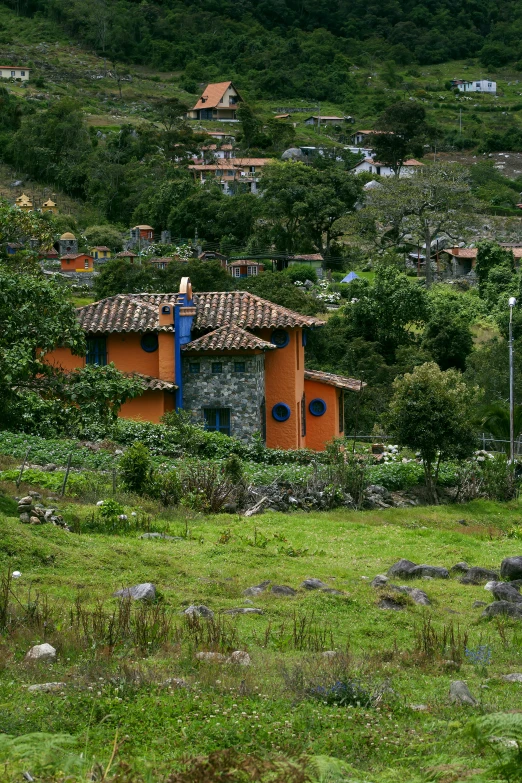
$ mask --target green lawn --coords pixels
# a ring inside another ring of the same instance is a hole
[[[19,620],[0,644],[0,732],[21,737],[37,731],[71,736],[73,745],[63,756],[53,751],[47,773],[56,775],[70,763],[74,780],[84,780],[94,761],[108,763],[116,733],[127,738],[116,755],[113,772],[122,761],[147,780],[155,781],[183,765],[181,758],[236,748],[243,754],[299,759],[328,755],[348,764],[343,775],[312,778],[318,780],[361,780],[388,783],[434,780],[494,780],[484,772],[493,760],[492,750],[478,752],[466,730],[469,720],[485,712],[507,711],[520,702],[521,684],[504,682],[499,675],[522,670],[522,635],[516,621],[485,622],[473,602],[492,598],[482,587],[461,585],[457,579],[416,581],[412,584],[425,590],[433,603],[429,608],[408,604],[403,611],[381,610],[370,580],[400,558],[449,567],[460,560],[497,569],[503,557],[522,553],[522,541],[505,536],[521,519],[521,505],[477,502],[466,505],[320,514],[268,514],[248,520],[234,516],[188,517],[182,512],[160,513],[152,506],[141,509],[152,516],[151,528],[166,529],[182,540],[143,540],[133,536],[74,535],[50,526],[24,527],[12,516],[0,516],[0,572],[20,570],[23,576],[13,583],[12,607]],[[118,605],[110,594],[119,587],[150,581],[156,583],[160,600],[149,612],[138,609],[127,635],[111,644],[108,618]],[[309,689],[357,679],[367,691],[385,688],[379,706],[338,706],[312,696]],[[230,651],[248,650],[253,664],[249,667],[200,663],[194,657],[198,650]],[[428,618],[440,637],[444,629],[460,638],[453,650],[439,645],[431,657],[422,655],[418,645]],[[22,659],[29,646],[49,640],[58,650],[57,663],[28,666]],[[447,695],[451,679],[465,679],[481,707],[469,708],[452,706]],[[19,780],[20,770],[40,771],[41,750],[19,762],[15,751],[5,752],[7,780]],[[295,597],[277,597],[266,592],[245,602],[242,591],[267,579],[298,589]],[[204,604],[216,612],[216,622],[187,625],[179,612],[189,604]],[[489,647],[491,658],[487,671],[479,670],[466,659],[465,648]],[[53,681],[67,682],[61,694],[28,694],[25,685]],[[306,577],[318,577],[342,595],[302,590],[299,585]],[[89,517],[95,509],[72,502],[60,504],[66,519]],[[237,617],[219,614],[223,610],[241,606],[261,608],[265,614]],[[169,678],[183,678],[189,688],[164,685]],[[448,671],[445,659],[463,660],[458,671]],[[343,654],[329,662],[320,651],[336,650]],[[0,511],[13,515],[13,503],[4,498]],[[410,708],[422,704],[423,712]]]

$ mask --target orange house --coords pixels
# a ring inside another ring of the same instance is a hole
[[[210,431],[217,431],[246,440],[259,431],[268,447],[288,449],[305,448],[323,450],[328,441],[344,433],[344,392],[358,392],[365,386],[362,382],[324,372],[304,370],[306,331],[323,326],[323,321],[291,311],[247,292],[214,292],[193,294],[189,278],[183,278],[177,294],[122,294],[79,308],[78,318],[87,335],[87,353],[85,357],[74,357],[68,349],[58,348],[48,355],[48,361],[69,371],[88,364],[104,365],[111,362],[123,372],[140,374],[146,381],[145,393],[122,406],[120,416],[157,422],[165,412],[174,408],[185,408]]]
[[[78,254],[71,253],[60,257],[62,272],[93,272],[94,266],[94,261],[93,257],[87,254]]]

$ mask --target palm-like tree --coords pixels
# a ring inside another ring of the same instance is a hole
[[[509,404],[503,400],[498,400],[484,407],[479,420],[480,425],[484,431],[489,433],[495,439],[504,441],[504,447],[507,454],[509,454],[510,438],[510,419]],[[515,440],[519,437],[522,432],[522,405],[514,405],[514,436]]]

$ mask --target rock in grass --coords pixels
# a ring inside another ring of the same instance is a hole
[[[412,600],[417,604],[426,606],[431,605],[431,601],[429,599],[427,595],[424,591],[417,588],[413,588],[405,586],[400,586],[398,589],[402,592],[404,592],[409,595]]]
[[[507,601],[511,603],[518,604],[522,603],[522,596],[517,588],[511,584],[506,582],[497,582],[491,591],[496,601]]]
[[[487,606],[487,603],[483,601],[477,601],[474,601],[472,605],[472,608],[478,608],[482,607]]]
[[[465,705],[476,706],[478,702],[471,694],[465,681],[454,681],[450,683],[450,700],[454,703]]]
[[[156,596],[156,588],[154,584],[150,583],[143,583],[138,585],[121,589],[112,594],[116,597],[129,597],[135,600],[154,600]]]
[[[32,693],[35,692],[43,692],[47,693],[51,692],[60,691],[66,687],[66,683],[62,682],[48,682],[50,683],[35,684],[27,687],[27,691]]]
[[[377,574],[374,578],[371,583],[371,587],[378,589],[386,586],[388,582],[388,578],[387,576],[382,574]]]
[[[170,536],[164,533],[154,532],[148,532],[139,536],[140,539],[159,539],[176,541],[180,541],[185,540],[181,537],[176,537]]]
[[[271,580],[266,580],[259,584],[246,589],[243,593],[244,596],[250,596],[254,597],[264,592],[267,587],[271,584]]]
[[[487,618],[499,615],[506,615],[518,619],[522,619],[522,604],[518,603],[513,603],[501,600],[503,601],[496,601],[488,605],[481,616]]]
[[[466,562],[462,561],[457,563],[450,569],[450,573],[455,574],[457,573],[466,574],[471,568]]]
[[[390,567],[387,572],[387,576],[390,577],[406,578],[411,577],[413,571],[418,565],[406,559],[401,559]]]
[[[410,576],[414,578],[425,577],[437,578],[442,579],[449,579],[449,573],[447,569],[443,567],[432,566],[423,564],[422,565],[418,565],[411,571]]]
[[[522,683],[522,673],[510,673],[512,674],[504,675],[503,674],[502,679],[508,682],[511,682]]]
[[[478,585],[483,584],[489,581],[494,581],[498,580],[499,576],[498,572],[481,567],[472,567],[467,572],[464,577],[459,581],[463,584],[469,584]]]
[[[386,596],[379,601],[378,606],[380,609],[389,610],[400,611],[405,609],[406,607],[404,603],[390,596]]]
[[[222,663],[226,662],[227,658],[226,656],[220,653],[214,652],[198,652],[195,656],[197,660],[212,663]]]
[[[259,615],[263,614],[263,610],[258,608],[246,607],[237,607],[226,610],[224,610],[223,614],[231,615],[244,614],[252,615],[254,614]]]
[[[522,556],[512,556],[504,559],[501,564],[500,573],[501,577],[506,580],[522,579]]]
[[[233,651],[227,660],[227,663],[239,665],[244,666],[250,666],[252,662],[249,654],[245,651]]]
[[[271,589],[271,593],[278,596],[292,596],[296,595],[296,590],[288,586],[284,585],[274,585]]]
[[[27,653],[25,657],[25,661],[30,662],[54,662],[56,659],[56,649],[46,642],[32,647]]]
[[[214,612],[209,608],[204,605],[191,605],[184,610],[183,614],[192,617],[202,617],[206,619],[214,619]]]
[[[491,580],[484,585],[484,590],[491,592],[493,589],[498,583],[496,580]]]
[[[329,587],[323,582],[319,579],[315,578],[307,578],[302,583],[301,587],[308,590],[322,590]]]

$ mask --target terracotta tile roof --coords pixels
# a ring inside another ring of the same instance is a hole
[[[424,164],[420,162],[415,159],[409,159],[404,161],[403,166],[424,166]]]
[[[237,326],[232,324],[223,326],[183,346],[181,350],[188,351],[212,351],[235,350],[271,350],[276,348],[276,346],[256,336]]]
[[[106,246],[93,246],[93,248],[91,249],[105,251],[109,251],[110,253],[110,248]]]
[[[318,253],[313,254],[301,254],[288,256],[289,260],[306,261],[324,261],[322,254]]]
[[[307,327],[322,326],[325,322],[315,317],[303,315],[263,299],[248,292],[235,291],[233,292],[214,292],[194,294],[193,298],[197,313],[193,326],[194,330],[201,332],[232,324],[246,329]],[[120,294],[77,309],[79,320],[82,328],[89,333],[134,332],[157,331],[172,332],[172,325],[159,326],[159,305],[171,304],[176,300],[177,294],[144,294]]]
[[[256,260],[240,259],[236,259],[236,260],[229,262],[227,265],[228,268],[232,267],[251,266],[264,266],[263,262]]]
[[[117,254],[117,257],[120,258],[132,257],[133,258],[137,257],[137,253],[136,253],[126,250]]]
[[[179,387],[175,384],[155,377],[150,376],[146,376],[140,373],[130,373],[131,376],[137,377],[143,380],[145,385],[145,389],[149,390],[162,391],[174,391]]]
[[[200,109],[216,108],[221,101],[226,90],[232,85],[232,81],[227,81],[227,82],[208,84],[193,109],[193,110]],[[235,108],[234,106],[229,108]]]
[[[338,375],[320,371],[305,369],[304,374],[305,380],[315,381],[319,382],[342,389],[353,391],[361,391],[367,384],[364,382],[356,379],[343,377]]]
[[[92,258],[93,257],[88,254],[84,253],[78,253],[74,254],[70,253],[72,254],[66,254],[60,257],[60,260],[72,260],[83,257],[93,260]]]
[[[445,252],[457,258],[473,259],[477,257],[477,248],[463,248],[455,247],[451,248],[444,249],[444,253]]]

